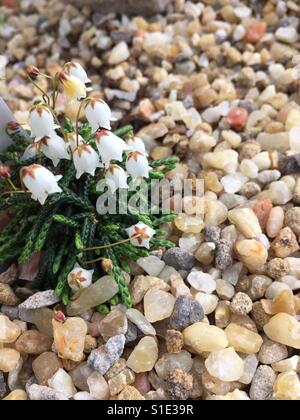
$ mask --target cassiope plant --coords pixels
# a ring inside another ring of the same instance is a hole
[[[29,131],[14,121],[7,125],[7,132],[14,142],[0,158],[4,165],[0,166],[0,210],[5,210],[10,217],[10,221],[0,234],[0,263],[12,262],[25,263],[36,253],[41,253],[41,260],[36,286],[41,289],[55,288],[57,294],[66,305],[71,295],[90,285],[104,274],[109,273],[119,285],[119,295],[99,309],[104,312],[109,310],[109,304],[118,302],[119,297],[127,307],[131,307],[131,297],[124,278],[124,272],[130,273],[129,261],[148,256],[151,249],[157,247],[167,248],[174,245],[164,238],[164,232],[158,228],[163,223],[174,220],[172,214],[165,215],[159,205],[155,215],[150,212],[141,214],[129,205],[126,214],[98,214],[97,202],[102,193],[96,186],[103,181],[112,195],[129,189],[129,183],[142,180],[149,182],[154,179],[161,179],[176,166],[178,159],[173,157],[149,163],[144,142],[134,135],[131,125],[111,131],[112,114],[108,105],[100,98],[88,96],[90,81],[85,71],[80,64],[72,62],[66,64],[61,72],[52,77],[42,73],[35,66],[27,69],[28,78],[41,93],[41,99],[35,102],[29,113]],[[58,94],[61,89],[68,103],[72,103],[79,108],[74,122],[57,113],[56,105]],[[43,91],[39,84],[41,77],[48,78],[52,87],[50,92]],[[84,110],[86,121],[82,123],[80,116]]]

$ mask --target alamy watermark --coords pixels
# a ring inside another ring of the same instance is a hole
[[[97,190],[100,194],[96,205],[98,213],[102,215],[109,214],[149,214],[156,215],[160,214],[167,215],[171,213],[180,214],[185,212],[189,214],[204,215],[204,181],[197,179],[190,179],[182,180],[176,178],[172,180],[165,179],[161,180],[152,180],[147,182],[143,180],[135,180],[128,184],[128,188],[124,188],[116,190],[114,183],[110,183],[106,180],[101,180],[97,185]]]

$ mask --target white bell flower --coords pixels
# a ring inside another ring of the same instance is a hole
[[[86,144],[80,144],[73,154],[73,161],[77,172],[76,175],[76,179],[79,179],[84,173],[88,173],[94,176],[96,170],[100,165],[99,156],[92,147]]]
[[[22,161],[25,161],[34,157],[38,154],[40,146],[40,144],[36,142],[29,144],[25,150],[21,158]]]
[[[77,137],[75,132],[71,132],[73,133],[68,133],[67,135],[70,147],[72,152],[74,153],[77,148]],[[78,145],[80,145],[84,143],[84,140],[81,135],[78,134]]]
[[[137,151],[141,153],[146,156],[148,156],[143,140],[136,136],[132,136],[127,142],[127,144],[131,149],[133,151]]]
[[[78,78],[67,73],[63,71],[59,74],[59,79],[63,85],[63,92],[68,102],[71,103],[77,100],[81,100],[87,97],[87,89],[84,83]]]
[[[85,84],[91,83],[91,80],[89,79],[85,70],[79,63],[75,62],[70,62],[66,64],[65,67],[70,75],[76,77],[80,80]]]
[[[92,279],[94,271],[95,270],[89,270],[83,269],[80,265],[76,263],[73,269],[69,274],[67,280],[70,287],[74,293],[84,288],[85,288],[89,287],[92,283]]]
[[[92,129],[92,133],[95,133],[99,129],[103,128],[104,129],[111,130],[111,126],[110,122],[112,119],[112,115],[111,110],[107,103],[101,99],[95,98],[90,99],[85,107],[85,111],[86,117]]]
[[[55,124],[53,116],[51,112],[48,107],[43,104],[39,104],[35,106],[30,110],[29,118],[29,122],[31,127],[31,136],[35,138],[35,141],[39,141],[42,138],[46,136],[51,136],[59,126]]]
[[[128,233],[129,238],[131,238],[131,244],[137,247],[144,247],[148,249],[150,248],[150,242],[151,238],[155,235],[156,231],[147,225],[141,222],[139,222],[139,223],[126,229],[127,235]]]
[[[115,164],[111,164],[107,170],[105,176],[106,182],[112,193],[114,193],[117,189],[121,188],[128,189],[127,178],[127,174],[124,170],[124,169],[119,166]]]
[[[129,150],[129,148],[125,142],[122,139],[111,132],[106,130],[101,130],[96,133],[96,144],[102,161],[107,168],[112,160],[123,161],[123,152]]]
[[[137,151],[136,151],[129,154],[126,164],[126,171],[127,169],[129,175],[134,179],[141,177],[148,178],[149,178],[149,172],[152,168],[149,165],[147,157],[141,153]]]
[[[70,160],[70,156],[68,151],[69,147],[69,144],[65,142],[63,138],[60,137],[56,134],[55,133],[52,137],[47,136],[41,139],[41,149],[45,156],[51,160],[52,160],[54,166],[57,167],[58,163],[62,159]]]
[[[59,187],[58,182],[62,177],[62,175],[56,176],[46,168],[38,164],[34,164],[29,166],[21,168],[20,175],[21,181],[25,186],[32,194],[31,195],[32,199],[39,201],[43,206],[48,196],[48,195],[61,192],[63,190]]]

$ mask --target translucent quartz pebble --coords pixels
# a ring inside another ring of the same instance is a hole
[[[230,323],[225,330],[230,347],[231,346],[238,352],[247,354],[251,354],[258,353],[263,342],[263,340],[259,334],[253,332],[248,329],[234,323]]]
[[[138,373],[150,371],[152,370],[158,358],[158,348],[156,339],[152,337],[143,337],[134,349],[129,357],[127,361],[127,366],[135,372]]]
[[[262,233],[258,218],[252,209],[248,208],[243,208],[241,209],[236,209],[229,211],[228,216],[230,222],[234,224],[241,233],[248,239],[258,238]]]
[[[83,313],[89,309],[97,306],[105,302],[113,297],[118,291],[118,285],[112,277],[108,276],[104,276],[93,284],[87,288],[83,289],[75,299],[70,301],[67,307],[67,314],[70,316],[75,316]]]
[[[300,400],[300,382],[297,373],[293,371],[288,372],[280,373],[277,378],[273,386],[274,396],[275,400]]]
[[[271,318],[269,322],[264,326],[264,331],[267,336],[272,340],[281,344],[289,346],[296,349],[300,349],[300,323],[292,316],[285,313],[279,313]]]
[[[48,385],[54,390],[63,394],[68,398],[70,398],[77,393],[76,389],[74,386],[71,376],[64,370],[60,368],[53,376],[53,377],[48,380]]]
[[[146,319],[150,322],[153,323],[170,317],[173,311],[175,302],[175,298],[171,294],[155,288],[151,288],[153,289],[148,290],[144,298],[144,311]]]
[[[63,323],[53,320],[54,342],[56,350],[60,358],[65,359],[71,360],[75,362],[79,362],[82,360],[86,334],[87,334],[87,324],[83,319],[74,317],[75,318],[69,318]]]
[[[217,327],[209,325],[203,322],[199,322],[192,325],[186,328],[183,332],[184,340],[186,345],[192,347],[196,352],[200,353],[208,351],[212,351],[226,348],[228,344],[226,333],[221,329]]]
[[[244,369],[244,362],[238,355],[232,347],[220,350],[213,351],[205,361],[205,365],[208,371],[212,376],[216,377],[221,380],[227,382],[237,381],[243,375]]]
[[[136,325],[139,329],[141,331],[146,335],[156,335],[156,333],[155,329],[150,323],[144,316],[141,312],[135,309],[127,309],[126,314],[127,318]]]
[[[13,322],[12,323],[8,317],[4,315],[0,315],[0,343],[6,344],[15,342],[20,335],[21,331],[20,327]]]
[[[187,280],[194,289],[201,291],[205,293],[213,293],[216,289],[216,283],[215,281],[210,274],[204,273],[200,271],[194,271],[189,274]]]

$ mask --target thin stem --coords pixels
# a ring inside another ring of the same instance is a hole
[[[77,112],[76,119],[75,127],[76,131],[76,145],[78,149],[79,143],[79,122],[80,116],[83,106],[87,100],[90,100],[90,98],[86,98],[81,102]]]
[[[92,264],[103,260],[106,258],[100,257],[92,260],[86,261],[82,261],[81,259],[82,264]]]
[[[29,191],[25,191],[22,190],[18,191],[10,191],[2,192],[4,193],[0,194],[0,198],[7,195],[14,194],[30,194],[30,192]]]
[[[139,238],[142,235],[140,234],[133,236],[127,239],[120,241],[107,245],[93,247],[85,248],[80,250],[81,252],[90,251],[105,249],[113,247],[121,244],[126,243],[132,240],[133,239]]]
[[[28,75],[27,76],[29,80],[42,94],[43,99],[47,98],[47,102],[49,106],[50,103],[50,99],[47,93],[48,92],[46,92],[36,84],[32,78]]]
[[[14,184],[10,178],[6,178],[7,182],[8,182],[9,186],[11,186],[15,192],[17,189],[17,188]]]

